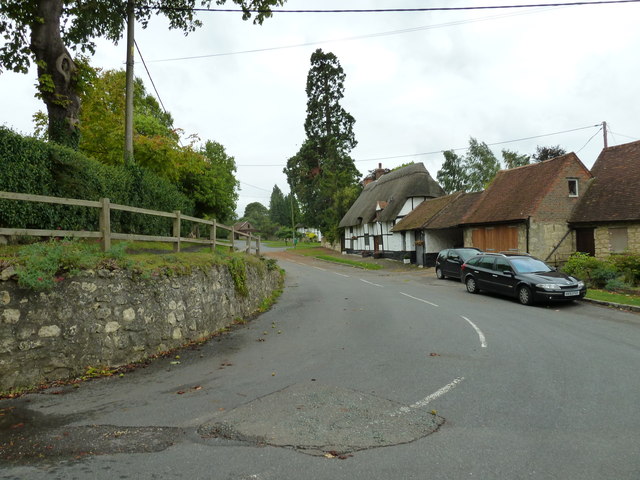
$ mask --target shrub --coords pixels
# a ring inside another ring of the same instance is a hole
[[[592,281],[594,269],[595,270],[602,267],[605,262],[597,259],[585,253],[577,252],[570,256],[568,260],[562,269],[565,273],[579,278],[593,285]]]
[[[616,268],[624,276],[624,280],[629,284],[634,285],[640,284],[640,254],[634,254],[629,253],[625,254],[613,255],[610,260]]]

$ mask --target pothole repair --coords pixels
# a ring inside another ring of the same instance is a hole
[[[325,455],[329,452],[336,456],[343,456],[361,450],[409,443],[435,432],[444,422],[444,418],[423,409],[407,408],[399,403],[354,390],[309,382],[288,387],[221,414],[197,430],[202,437],[212,437],[294,449],[312,455]]]

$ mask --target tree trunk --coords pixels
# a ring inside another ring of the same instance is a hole
[[[60,23],[63,0],[38,0],[37,16],[43,21],[31,24],[31,49],[37,59],[38,85],[38,91],[47,107],[49,122],[49,140],[75,148],[78,144],[78,117],[80,105],[80,99],[77,92],[77,68],[61,38]]]

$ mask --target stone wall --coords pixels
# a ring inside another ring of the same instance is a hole
[[[144,279],[137,278],[129,272],[89,271],[80,276],[62,281],[51,292],[39,293],[19,287],[13,278],[0,280],[0,391],[36,385],[43,382],[73,377],[85,372],[87,367],[115,367],[139,361],[149,356],[211,335],[238,319],[251,315],[281,284],[281,271],[248,263],[246,283],[250,293],[245,297],[237,294],[233,280],[226,266],[217,266],[205,271],[196,271],[190,275]]]
[[[631,253],[640,253],[640,225],[634,224],[622,225],[618,223],[599,225],[595,230],[594,234],[595,250],[595,254],[596,258],[604,259],[608,257],[613,253],[612,250],[610,234],[610,229],[615,228],[626,228],[627,240],[627,248],[624,250]]]

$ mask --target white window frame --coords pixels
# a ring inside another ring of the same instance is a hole
[[[568,184],[569,197],[578,197],[579,195],[579,182],[577,178],[567,178]],[[572,189],[571,185],[573,184],[575,188],[573,189]],[[571,190],[574,190],[573,194]]]

